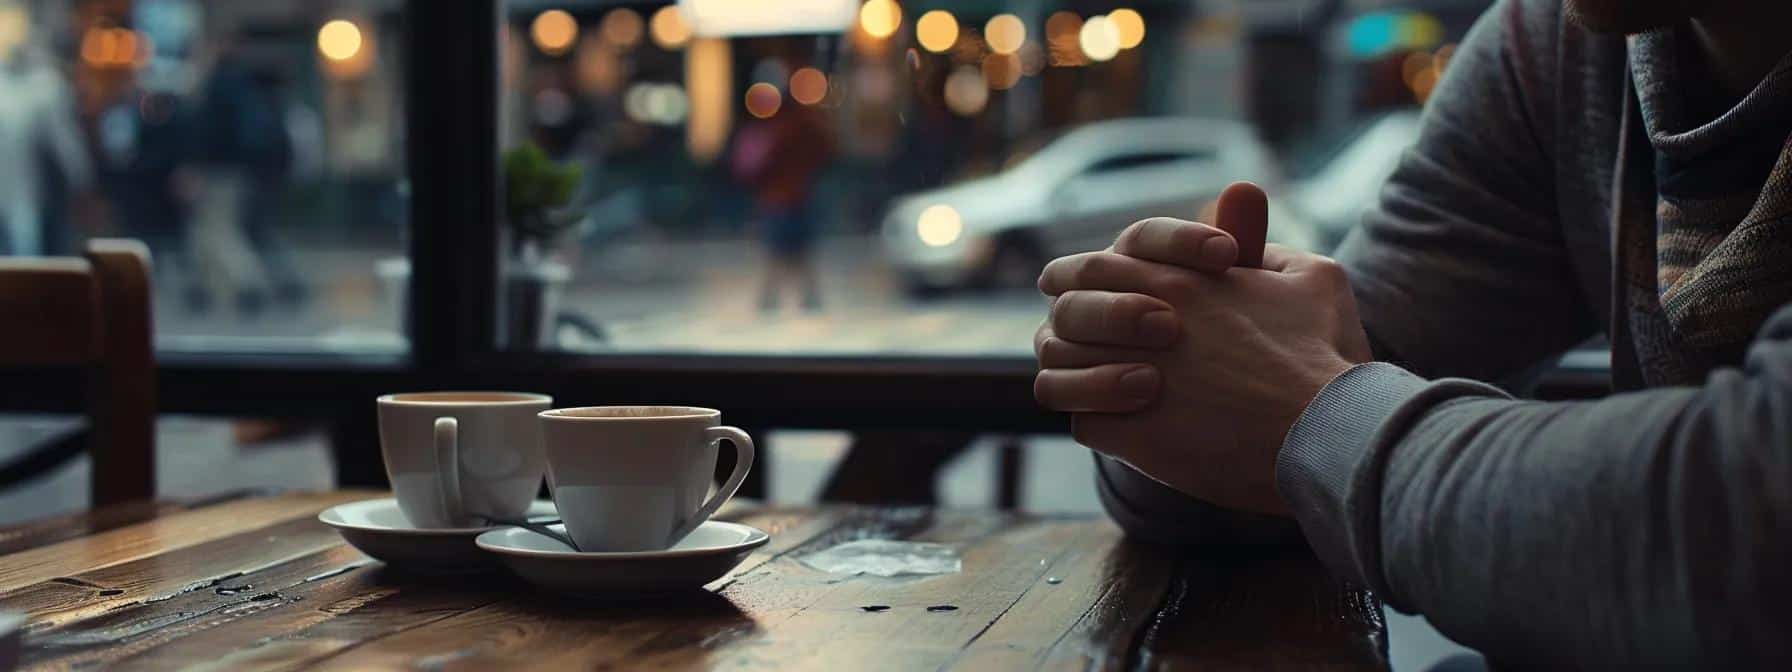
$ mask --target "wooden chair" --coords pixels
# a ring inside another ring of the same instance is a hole
[[[0,258],[0,367],[39,370],[85,370],[87,377],[87,451],[92,457],[91,501],[94,507],[153,498],[155,481],[154,423],[156,414],[149,259],[147,249],[135,240],[97,239],[90,242],[84,258]],[[45,460],[40,454],[13,463]]]

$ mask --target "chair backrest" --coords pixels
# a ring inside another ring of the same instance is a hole
[[[92,459],[92,501],[95,507],[153,497],[155,478],[154,424],[156,415],[149,254],[141,242],[100,238],[90,242],[84,258],[0,258],[0,342],[0,367],[67,367],[87,370],[89,452]]]

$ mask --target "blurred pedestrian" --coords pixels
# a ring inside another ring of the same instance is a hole
[[[90,181],[91,167],[77,126],[73,97],[66,81],[31,35],[42,32],[29,30],[30,18],[23,6],[9,2],[0,4],[0,216],[4,221],[4,235],[0,235],[0,253],[15,255],[47,255],[47,209],[51,183],[79,189]],[[57,170],[60,174],[46,175],[46,170]]]
[[[262,311],[272,299],[295,306],[307,296],[302,280],[287,250],[273,230],[278,221],[278,203],[294,156],[278,95],[279,75],[252,69],[233,42],[225,42],[212,63],[190,121],[194,154],[179,176],[191,199],[194,253],[209,287],[233,292],[238,313],[253,315]]]
[[[822,300],[811,252],[819,227],[815,216],[814,187],[821,171],[832,157],[832,144],[820,113],[808,106],[789,104],[769,118],[749,123],[738,132],[730,165],[736,179],[750,188],[754,196],[757,229],[769,257],[760,297],[760,309],[770,311],[778,308],[785,287],[795,285],[800,292],[804,310],[820,310]]]

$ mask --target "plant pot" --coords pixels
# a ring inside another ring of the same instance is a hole
[[[559,312],[559,306],[565,285],[570,281],[571,271],[566,265],[551,261],[515,261],[506,268],[504,276],[504,296],[507,315],[505,326],[505,347],[514,350],[532,350],[552,348],[555,344],[554,328]]]

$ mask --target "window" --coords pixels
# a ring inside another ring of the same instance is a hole
[[[78,254],[86,237],[135,237],[149,245],[155,266],[157,344],[163,351],[224,352],[342,351],[362,354],[403,352],[406,341],[399,327],[405,284],[404,109],[400,35],[402,2],[395,0],[233,2],[222,0],[36,0],[0,4],[0,152],[1,252],[18,255]]]
[[[1258,180],[1276,195],[1272,239],[1323,248],[1373,199],[1378,180],[1343,179],[1385,170],[1414,135],[1411,123],[1364,135],[1384,151],[1331,150],[1352,165],[1296,169],[1309,149],[1379,116],[1412,114],[1434,86],[1458,37],[1484,2],[948,2],[933,0],[788,0],[806,11],[780,13],[775,3],[528,2],[505,3],[500,111],[510,197],[505,277],[508,348],[603,353],[1024,358],[1045,307],[1031,281],[1050,257],[1102,247],[1127,223],[1153,214],[1192,217],[1232,179]],[[515,207],[531,180],[568,180],[563,200]],[[777,16],[800,16],[806,25],[779,27]]]
[[[1152,153],[1128,154],[1104,159],[1087,169],[1085,174],[1124,173],[1141,168],[1159,167],[1172,162],[1211,158],[1212,154],[1194,153],[1176,153],[1156,152]]]

